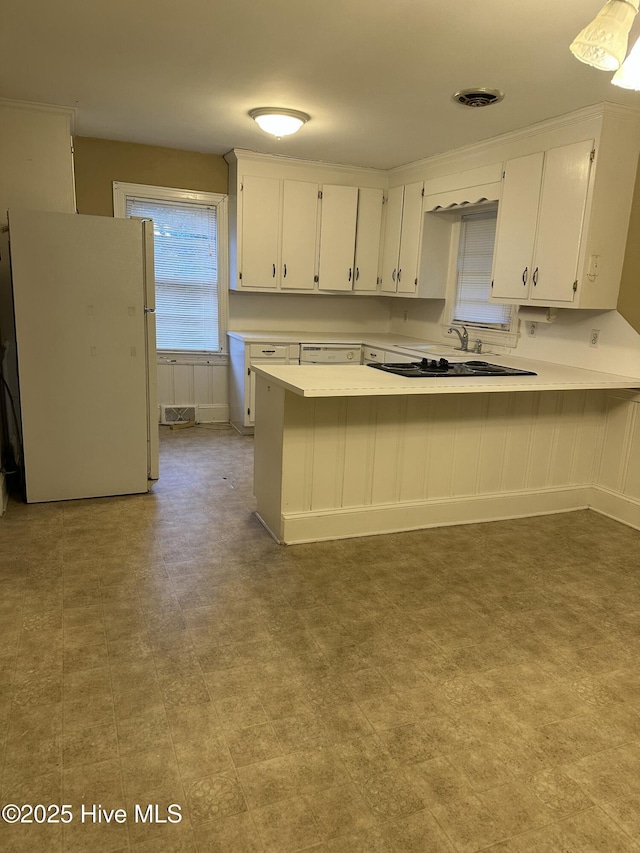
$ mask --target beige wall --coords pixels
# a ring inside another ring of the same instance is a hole
[[[617,308],[620,313],[635,330],[640,333],[640,163],[636,177],[633,202],[628,232],[625,257]]]
[[[74,140],[77,206],[79,213],[109,216],[113,216],[112,181],[127,182],[219,193],[226,193],[228,185],[227,163],[221,156],[139,144],[76,136]]]

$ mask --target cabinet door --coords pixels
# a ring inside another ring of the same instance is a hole
[[[277,289],[279,264],[278,249],[280,229],[279,213],[280,205],[280,180],[262,177],[244,176],[242,180],[242,237],[240,274],[242,287],[273,289]]]
[[[375,188],[360,188],[358,192],[355,261],[355,272],[354,291],[372,291],[377,292],[383,200],[383,190]]]
[[[534,260],[535,264],[529,298],[540,302],[559,301],[572,302],[574,297],[574,283],[577,278],[577,271],[591,165],[592,139],[548,150],[546,154],[540,203]]]
[[[417,286],[418,265],[422,232],[423,206],[423,182],[405,185],[399,257],[398,282],[397,292],[415,294]]]
[[[7,209],[14,207],[76,213],[73,158],[71,146],[71,119],[73,111],[56,108],[56,112],[51,112],[45,107],[8,102],[0,102],[0,190],[0,225],[7,224]]]
[[[397,285],[398,260],[401,234],[404,187],[400,186],[389,189],[387,197],[385,226],[384,231],[381,292],[396,292]]]
[[[319,271],[319,289],[337,291],[349,291],[353,289],[355,276],[354,263],[354,253],[356,233],[356,219],[358,211],[358,187],[325,185],[322,190]]]
[[[502,197],[499,203],[496,239],[493,268],[492,298],[518,299],[526,301],[533,270],[532,266],[544,157],[542,152],[506,161]]]
[[[281,257],[281,289],[313,290],[315,283],[317,252],[318,184],[291,180],[284,180],[283,185],[283,203]]]

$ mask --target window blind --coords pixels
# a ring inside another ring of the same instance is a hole
[[[212,352],[220,350],[218,304],[217,220],[215,207],[183,202],[156,201],[128,196],[126,204],[126,216],[152,218],[154,226],[154,253],[156,296],[156,326],[157,346],[158,350]]]
[[[491,277],[497,218],[497,210],[462,215],[457,267],[456,301],[452,320],[455,322],[468,323],[496,328],[509,328],[511,316],[511,306],[490,302]]]

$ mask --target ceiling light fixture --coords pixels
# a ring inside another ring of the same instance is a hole
[[[263,131],[279,138],[283,136],[287,136],[295,133],[310,119],[309,115],[303,112],[295,110],[276,108],[258,108],[250,111],[249,114]]]
[[[611,80],[613,84],[622,88],[640,91],[640,39],[638,39],[628,56]]]
[[[579,60],[598,69],[608,71],[616,71],[624,61],[627,49],[629,32],[639,8],[639,0],[608,0],[593,21],[580,32],[570,46],[571,53]]]

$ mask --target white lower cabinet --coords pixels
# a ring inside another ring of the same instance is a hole
[[[230,370],[229,379],[230,422],[241,433],[252,433],[255,423],[255,396],[256,380],[252,365],[257,364],[280,364],[299,363],[299,344],[259,342],[247,343],[229,335]]]
[[[419,360],[419,356],[410,356],[399,352],[365,345],[363,348],[363,363],[409,363]]]

